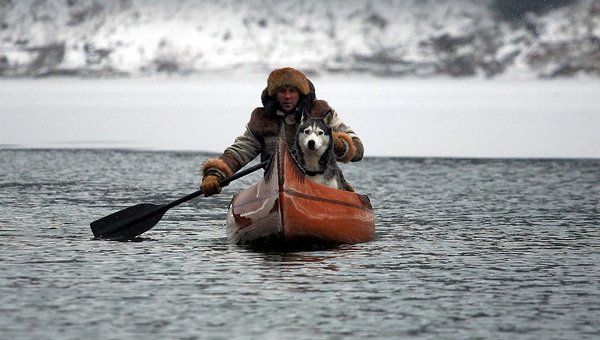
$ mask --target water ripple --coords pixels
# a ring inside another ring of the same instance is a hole
[[[593,338],[600,330],[598,323],[600,239],[599,223],[600,161],[588,160],[533,160],[371,159],[344,167],[347,179],[361,192],[369,194],[376,213],[377,234],[373,242],[313,252],[278,253],[256,252],[227,243],[224,232],[224,217],[232,193],[257,181],[257,173],[230,184],[219,197],[200,197],[169,211],[158,225],[136,242],[93,241],[89,221],[136,203],[167,203],[196,189],[198,167],[207,155],[186,153],[91,150],[0,150],[0,250],[0,334],[11,339],[50,338],[72,339],[167,338],[356,338],[495,338]]]

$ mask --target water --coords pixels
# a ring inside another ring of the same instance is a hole
[[[225,238],[224,219],[230,194],[256,181],[260,174],[252,174],[231,184],[220,196],[196,199],[173,209],[138,242],[93,241],[88,223],[117,210],[138,203],[165,203],[196,190],[198,166],[208,155],[195,153],[89,150],[4,150],[0,152],[0,339],[365,339],[369,338],[454,339],[477,338],[510,339],[574,339],[597,338],[600,332],[600,233],[599,228],[600,160],[490,160],[371,158],[343,168],[349,181],[361,192],[369,195],[376,211],[377,237],[373,242],[314,252],[261,253],[230,245]]]

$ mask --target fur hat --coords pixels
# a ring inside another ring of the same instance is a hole
[[[276,95],[277,89],[284,86],[292,86],[298,89],[299,93],[306,96],[310,93],[310,88],[308,80],[306,76],[301,72],[293,68],[289,67],[284,68],[276,69],[271,72],[269,76],[267,81],[267,85],[268,95],[272,97]]]
[[[303,111],[309,112],[313,103],[316,98],[316,92],[314,86],[308,78],[307,81],[309,88],[309,93],[306,95],[301,95],[296,110],[296,120],[299,121]],[[261,95],[261,99],[263,106],[266,111],[268,116],[275,116],[278,106],[277,102],[274,96],[270,96],[268,93],[268,87],[265,87]]]

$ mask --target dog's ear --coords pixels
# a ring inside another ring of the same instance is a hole
[[[311,117],[310,116],[310,115],[308,111],[304,109],[305,110],[302,110],[300,122],[301,120],[301,122],[306,120]]]
[[[326,126],[331,126],[331,124],[333,120],[333,111],[331,110],[329,110],[325,115],[323,118],[324,122],[328,125]]]

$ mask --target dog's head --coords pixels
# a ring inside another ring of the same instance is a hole
[[[313,109],[310,113],[304,112],[299,125],[296,137],[297,148],[299,146],[304,153],[314,153],[320,156],[333,147],[332,130],[329,126],[333,114],[331,110],[330,110],[323,115],[319,114],[314,115],[312,114],[315,108],[313,104]],[[316,108],[318,109],[322,109],[322,105]]]

